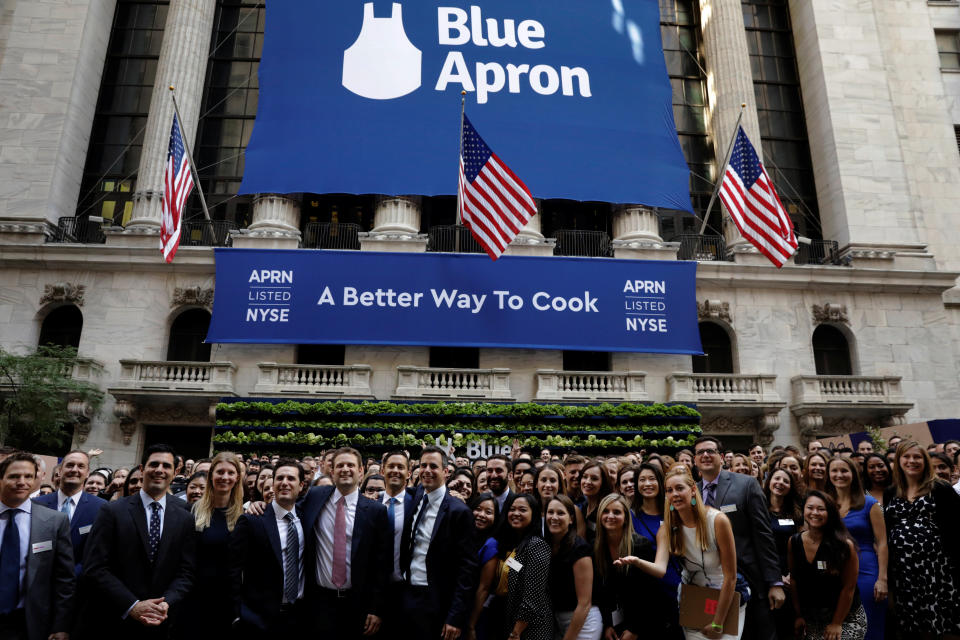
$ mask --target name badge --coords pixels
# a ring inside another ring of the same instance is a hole
[[[795,523],[793,519],[785,518],[781,518],[778,523],[782,526],[795,526]]]
[[[612,612],[611,619],[613,626],[617,626],[624,621],[624,616],[622,610],[618,608]]]
[[[92,527],[92,523],[91,525],[87,525],[79,528],[78,531],[80,535],[85,535],[89,533]]]
[[[32,544],[32,552],[35,554],[47,551],[51,551],[53,549],[52,541],[45,541]]]
[[[826,571],[827,569],[827,563],[824,561],[817,561],[817,569],[822,571]]]
[[[522,570],[523,566],[520,562],[515,559],[515,557],[511,557],[506,561],[506,565],[510,568],[518,572]]]
[[[727,513],[736,512],[737,508],[736,504],[728,504],[730,505],[725,505],[721,506],[721,510],[723,513]]]

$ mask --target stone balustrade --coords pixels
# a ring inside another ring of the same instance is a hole
[[[556,400],[645,401],[649,399],[645,386],[646,371],[565,371],[544,369],[536,371],[537,383],[536,400]]]
[[[897,404],[904,402],[900,377],[886,376],[816,376],[802,375],[791,378],[793,400],[794,404],[842,403],[846,404],[871,403]]]
[[[119,379],[114,386],[119,390],[162,391],[190,391],[212,393],[234,394],[236,366],[230,362],[143,361],[135,360],[120,360],[121,368]]]
[[[776,390],[776,374],[716,374],[674,373],[667,377],[668,389],[668,402],[709,402],[732,403],[750,402],[763,403],[780,403],[780,397]]]
[[[356,397],[373,398],[370,383],[372,367],[368,365],[291,365],[260,362],[258,366],[259,370],[259,378],[254,390],[256,395],[330,395],[344,397]]]
[[[440,398],[477,399],[492,399],[507,400],[512,399],[510,387],[510,368],[480,369],[437,368],[431,367],[397,366],[398,381],[395,396],[403,398]]]

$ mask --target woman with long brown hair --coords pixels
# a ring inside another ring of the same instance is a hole
[[[185,609],[181,618],[184,622],[180,635],[186,638],[203,638],[216,637],[229,628],[232,621],[232,612],[230,568],[231,557],[229,550],[230,537],[243,510],[242,466],[236,454],[222,451],[213,458],[208,475],[208,484],[203,496],[191,506],[198,532],[194,586],[190,597],[185,600]]]
[[[803,476],[804,484],[807,490],[818,490],[822,491],[825,490],[827,466],[829,462],[829,457],[824,453],[818,451],[808,454],[804,462],[803,469]]]
[[[889,570],[894,611],[901,634],[910,638],[930,638],[960,634],[960,545],[957,534],[960,529],[960,498],[950,485],[936,478],[927,450],[914,441],[903,441],[897,447],[892,471],[894,482],[885,495],[884,517],[887,531],[890,560]]]
[[[608,473],[602,462],[597,459],[592,459],[585,464],[580,473],[580,489],[583,496],[583,502],[579,505],[585,522],[585,530],[582,536],[587,542],[592,544],[596,538],[597,528],[597,517],[599,505],[602,499],[614,491]]]

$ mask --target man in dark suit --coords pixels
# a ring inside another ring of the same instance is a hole
[[[385,489],[382,501],[387,508],[388,517],[391,527],[392,562],[385,589],[381,635],[386,638],[394,638],[400,636],[405,625],[404,614],[402,607],[403,587],[403,574],[401,566],[402,537],[406,513],[411,513],[413,506],[413,491],[408,489],[407,484],[410,473],[410,464],[408,456],[404,451],[390,451],[383,457],[381,471],[385,479]]]
[[[88,538],[83,576],[91,592],[90,605],[85,610],[84,637],[165,637],[182,601],[192,588],[195,564],[196,536],[194,519],[185,502],[167,494],[174,475],[175,455],[170,446],[159,444],[147,448],[142,459],[143,486],[139,493],[108,504],[101,509]]]
[[[358,490],[363,472],[363,458],[356,449],[344,448],[336,451],[333,460],[333,486],[313,487],[301,504],[303,528],[306,534],[306,557],[307,589],[305,605],[311,613],[313,628],[322,628],[334,638],[349,639],[376,634],[381,626],[383,593],[390,566],[390,526],[385,505],[361,495]]]
[[[32,503],[28,499],[38,472],[38,466],[33,456],[25,453],[15,453],[0,462],[0,638],[7,640],[65,640],[71,627],[72,608],[76,582],[68,519],[64,515]]]
[[[231,541],[232,564],[231,569],[234,606],[235,628],[240,638],[262,638],[264,633],[281,634],[297,634],[302,628],[302,601],[305,581],[304,566],[305,534],[296,504],[305,472],[297,461],[290,459],[280,459],[275,467],[273,482],[275,498],[261,516],[243,515],[235,527]]]
[[[695,463],[702,477],[699,487],[705,504],[717,508],[726,514],[732,526],[737,552],[737,571],[746,578],[751,590],[751,597],[748,603],[743,636],[743,640],[777,640],[772,610],[782,606],[785,598],[775,544],[770,526],[770,518],[765,500],[758,482],[753,477],[723,470],[720,440],[710,436],[704,436],[697,439],[694,446]]]
[[[406,585],[403,602],[404,611],[417,613],[408,618],[405,631],[410,640],[432,639],[457,640],[466,624],[472,607],[478,559],[473,545],[473,513],[462,501],[446,493],[444,469],[447,463],[447,455],[440,447],[424,447],[420,460],[420,489],[414,499],[415,506],[405,519],[402,547]]]
[[[486,467],[488,488],[493,495],[498,505],[498,513],[506,514],[516,494],[509,488],[509,480],[512,472],[513,464],[509,457],[501,454],[495,454],[488,458]]]
[[[75,563],[75,573],[79,576],[82,571],[82,562],[86,542],[99,511],[108,502],[82,490],[90,471],[88,454],[78,449],[70,452],[64,457],[60,466],[61,472],[60,487],[57,492],[35,498],[33,502],[68,515],[70,523],[70,532]]]

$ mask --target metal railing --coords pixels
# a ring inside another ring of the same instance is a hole
[[[811,244],[801,243],[794,260],[796,265],[825,265],[829,264],[836,265],[840,264],[838,241],[828,240],[812,240]]]
[[[613,257],[613,252],[609,234],[602,231],[570,230],[557,230],[554,234],[556,241],[554,256],[604,257]]]
[[[683,234],[679,236],[680,247],[677,258],[681,260],[710,261],[723,261],[727,260],[725,239],[718,235],[705,235]]]
[[[220,247],[229,246],[232,242],[230,231],[239,229],[235,222],[224,220],[194,220],[184,222],[181,232],[180,246],[213,246]]]
[[[101,223],[97,222],[91,222],[88,217],[61,217],[48,242],[59,243],[101,244],[105,243],[106,237],[103,233]]]
[[[429,231],[427,251],[430,252],[484,253],[483,249],[473,236],[468,228],[463,225],[439,225],[430,227]],[[459,247],[457,247],[457,239],[459,239]]]
[[[303,248],[322,249],[361,250],[359,238],[360,226],[356,223],[310,222],[305,227],[302,244]]]

